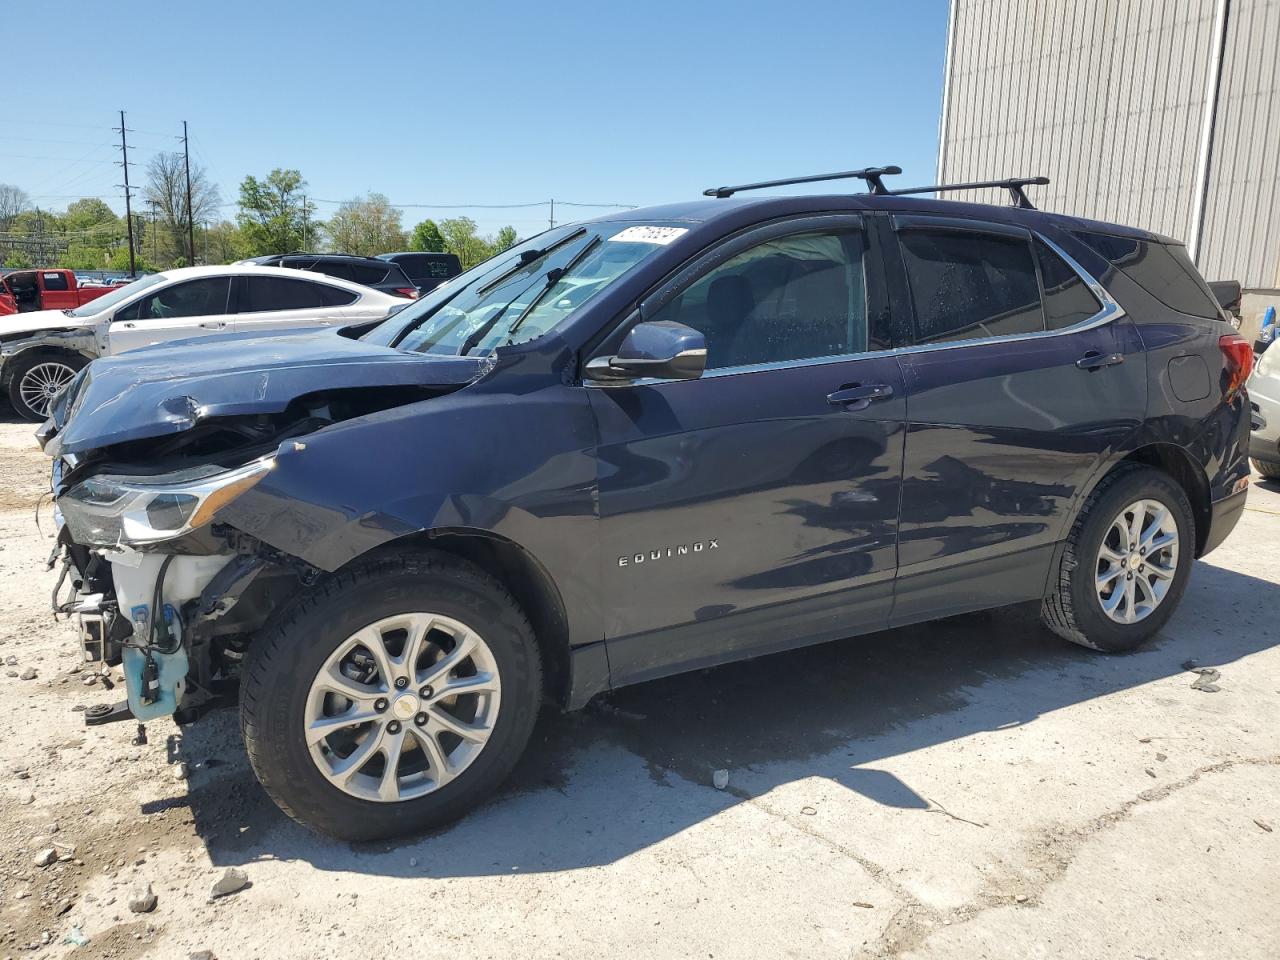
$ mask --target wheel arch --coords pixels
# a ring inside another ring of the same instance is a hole
[[[506,587],[529,619],[542,658],[544,697],[562,707],[569,702],[571,679],[569,632],[567,609],[559,588],[546,568],[523,546],[491,531],[457,527],[441,527],[407,534],[390,540],[348,562],[363,562],[389,552],[403,552],[409,550],[432,550],[455,556],[473,564],[492,576]]]
[[[1212,513],[1209,483],[1202,467],[1186,450],[1175,444],[1164,442],[1153,442],[1137,448],[1118,461],[1107,472],[1107,476],[1122,463],[1139,463],[1159,469],[1170,476],[1184,491],[1192,508],[1195,525],[1195,556],[1199,558],[1203,554],[1210,528]]]

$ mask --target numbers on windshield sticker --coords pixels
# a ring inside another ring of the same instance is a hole
[[[630,226],[609,238],[610,242],[643,243],[657,245],[667,245],[687,232],[687,228],[683,228],[659,226]]]

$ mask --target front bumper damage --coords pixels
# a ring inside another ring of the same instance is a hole
[[[53,597],[54,613],[77,618],[84,664],[96,667],[121,666],[128,698],[116,704],[99,704],[85,712],[88,726],[131,719],[143,723],[169,714],[183,724],[234,698],[235,676],[228,668],[239,658],[234,646],[218,628],[254,581],[272,565],[264,557],[245,554],[179,555],[167,553],[143,553],[127,549],[91,551],[71,541],[64,526],[49,565],[62,567]]]

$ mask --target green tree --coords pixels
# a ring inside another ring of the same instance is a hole
[[[24,252],[20,250],[15,250],[8,253],[4,262],[4,267],[15,269],[29,269],[33,267],[34,263],[30,257]]]
[[[401,223],[401,211],[391,206],[385,195],[370,193],[367,197],[354,199],[343,203],[325,226],[332,250],[363,256],[372,256],[402,249],[406,242]]]
[[[445,242],[445,249],[457,255],[464,271],[490,257],[493,253],[492,241],[478,236],[476,223],[468,217],[458,217],[440,221],[439,228]]]
[[[128,248],[126,244],[111,251],[105,270],[127,273],[130,265]],[[157,268],[139,251],[135,251],[135,260],[136,270],[138,274],[156,272]]]
[[[74,242],[68,245],[67,251],[61,259],[62,266],[75,270],[101,270],[107,268],[109,261],[109,252],[103,247],[95,246]]]
[[[510,225],[501,228],[492,240],[491,245],[493,249],[493,253],[500,253],[510,248],[516,244],[518,237],[516,230]]]
[[[244,254],[243,241],[240,229],[226,219],[218,222],[207,225],[202,233],[197,234],[197,252],[204,256],[206,262],[212,264],[225,264],[241,258]]]
[[[414,228],[408,246],[410,251],[437,252],[445,252],[445,241],[437,224],[431,218],[418,223]]]
[[[302,192],[306,184],[298,170],[276,168],[262,181],[249,174],[241,183],[237,219],[243,239],[243,252],[247,257],[300,250],[308,243],[313,244],[318,228],[314,221],[314,205],[306,201]]]
[[[62,220],[67,230],[72,231],[88,230],[105,224],[122,228],[123,221],[102,199],[87,197],[75,201],[68,206]]]

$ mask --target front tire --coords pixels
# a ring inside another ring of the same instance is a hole
[[[52,400],[89,361],[83,356],[61,352],[33,351],[18,356],[12,363],[8,391],[11,406],[18,415],[29,422],[42,422],[47,418],[49,405]]]
[[[1254,469],[1265,479],[1276,480],[1280,480],[1280,462],[1275,462],[1252,459]]]
[[[1042,606],[1042,620],[1052,631],[1075,643],[1104,652],[1131,651],[1159,631],[1171,617],[1186,588],[1195,549],[1195,526],[1190,504],[1182,488],[1165,472],[1139,464],[1123,464],[1098,485],[1076,520],[1064,548],[1057,575]]]
[[[368,562],[325,579],[255,638],[246,660],[241,697],[241,726],[251,765],[268,794],[288,815],[306,826],[345,841],[373,840],[417,832],[457,819],[482,802],[516,765],[534,726],[541,698],[541,671],[537,647],[528,620],[505,588],[478,568],[446,555],[413,553]]]

